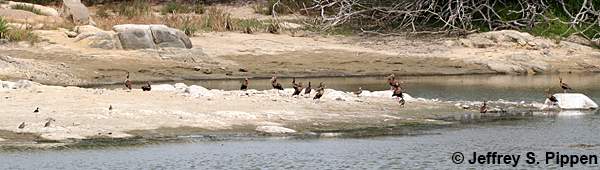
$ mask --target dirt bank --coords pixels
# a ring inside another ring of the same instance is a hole
[[[226,33],[205,33],[192,39],[195,48],[189,49],[109,50],[90,48],[66,37],[62,31],[37,31],[46,40],[33,46],[26,43],[16,43],[0,45],[0,78],[9,79],[28,79],[45,84],[64,85],[82,85],[119,83],[123,81],[126,72],[130,72],[134,81],[150,81],[196,79],[215,79],[248,77],[293,76],[313,77],[322,76],[381,75],[392,73],[400,75],[453,75],[476,74],[551,74],[563,72],[600,72],[600,51],[591,47],[563,41],[558,42],[513,31],[506,31],[477,34],[462,38],[429,37],[425,38],[407,37],[323,37],[319,36],[295,37],[289,35]]]

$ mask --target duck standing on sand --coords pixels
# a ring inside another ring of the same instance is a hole
[[[276,89],[280,90],[284,90],[281,84],[277,82],[277,77],[273,76],[275,77],[272,77],[271,82],[273,88]]]
[[[480,113],[486,113],[488,110],[487,105],[487,101],[483,101],[483,104],[480,108]]]
[[[304,93],[305,95],[309,95],[312,89],[310,80],[308,83],[308,86],[304,89]]]
[[[405,100],[403,96],[403,91],[401,87],[399,86],[394,86],[393,88],[393,92],[392,97],[398,97],[399,99],[399,103],[403,106],[405,104]]]
[[[151,85],[149,81],[148,82],[147,80],[146,85],[145,85],[140,88],[144,91],[151,91]]]
[[[353,94],[357,95],[355,96],[360,96],[360,95],[362,92],[362,87],[359,87],[357,91],[353,92]]]
[[[313,99],[313,100],[320,99],[324,94],[324,90],[325,86],[324,86],[323,82],[321,82],[318,87],[316,90],[315,88],[316,94]]]
[[[248,89],[249,82],[248,78],[246,78],[242,81],[241,85],[240,90],[245,91]]]
[[[127,72],[126,79],[124,82],[125,86],[128,90],[131,90],[132,88],[132,82],[129,80],[130,76],[129,72]]]
[[[44,125],[44,127],[48,127],[51,126],[51,122],[55,121],[55,120],[51,118],[50,117]]]
[[[295,79],[294,77],[292,83],[294,90],[294,94],[293,92],[292,96],[300,95],[301,92],[303,88],[301,87],[303,87],[301,81],[300,83],[296,83]]]
[[[37,108],[32,112],[37,113],[39,112],[39,107],[35,107]]]
[[[567,93],[567,90],[573,90],[568,84],[564,83],[562,77],[559,77],[560,85],[564,92],[565,93]]]
[[[18,127],[18,129],[24,129],[26,125],[25,122],[22,122]]]

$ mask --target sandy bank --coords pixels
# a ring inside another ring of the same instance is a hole
[[[138,50],[108,50],[91,48],[70,38],[60,31],[35,31],[45,40],[33,46],[26,43],[16,43],[0,45],[0,79],[28,79],[46,84],[63,85],[76,85],[107,84],[121,82],[126,72],[130,72],[134,81],[162,81],[192,79],[223,79],[249,77],[268,77],[275,75],[282,77],[354,76],[367,75],[383,75],[393,73],[400,75],[454,75],[477,74],[540,74],[596,72],[600,71],[600,52],[594,48],[570,42],[551,40],[513,31],[504,31],[475,34],[464,37],[382,37],[291,36],[284,34],[246,34],[230,32],[217,32],[203,33],[191,39],[194,49],[175,49],[171,48]]]
[[[187,86],[183,84],[169,85],[155,85],[153,91],[147,93],[137,89],[131,91],[123,90],[90,89],[74,87],[47,86],[25,81],[15,82],[4,82],[0,92],[0,103],[1,111],[0,130],[13,133],[0,134],[4,144],[30,139],[65,141],[98,137],[121,138],[134,136],[128,132],[167,128],[176,128],[201,129],[200,132],[240,132],[302,134],[322,130],[334,130],[397,125],[405,123],[418,122],[429,124],[446,123],[442,121],[430,120],[436,118],[457,116],[475,112],[477,103],[463,104],[407,97],[408,104],[403,108],[391,97],[391,91],[364,92],[360,97],[350,93],[327,89],[324,98],[317,100],[312,99],[314,92],[309,96],[291,97],[292,89],[281,91],[272,90],[258,91],[254,90],[236,91],[208,90],[199,86]],[[50,118],[57,120],[48,127],[44,127],[45,122]],[[26,127],[22,129],[17,128],[21,122],[26,122]],[[40,108],[38,113],[32,112],[36,107]]]

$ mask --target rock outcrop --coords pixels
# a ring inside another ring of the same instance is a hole
[[[47,16],[59,16],[59,14],[57,10],[53,8],[40,5],[33,4],[29,3],[19,2],[8,1],[8,5],[10,8],[14,8],[19,5],[31,6],[32,7],[38,11],[39,11],[39,14]]]
[[[63,17],[77,25],[95,25],[95,23],[91,20],[89,12],[87,8],[82,4],[80,0],[63,0],[62,15]]]
[[[83,26],[78,26],[74,28],[74,33],[76,34],[75,38],[75,42],[76,42],[85,46],[93,48],[110,49],[120,49],[121,47],[120,42],[115,32],[111,31],[105,31],[96,27],[89,25]],[[67,34],[72,34],[71,32]]]
[[[557,45],[550,40],[542,38],[537,38],[533,36],[528,33],[521,32],[513,30],[503,30],[501,31],[494,31],[476,34],[469,35],[466,39],[462,39],[459,41],[462,45],[467,47],[486,48],[494,46],[514,46],[516,45],[529,48],[538,49],[544,49],[554,47]]]
[[[117,25],[112,28],[117,34],[123,49],[136,49],[161,48],[169,47],[180,48],[192,48],[191,39],[190,41],[189,37],[182,32],[176,29],[170,28],[164,25],[146,25],[127,24],[123,25]]]

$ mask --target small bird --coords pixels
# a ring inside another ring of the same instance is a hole
[[[273,88],[276,89],[280,90],[284,90],[281,84],[277,82],[277,77],[272,77],[271,82]]]
[[[310,81],[309,81],[307,86],[304,91],[304,94],[308,95],[308,93],[309,95],[312,89],[311,84],[311,82]]]
[[[324,86],[323,82],[321,82],[318,87],[316,90],[315,88],[316,94],[313,99],[313,100],[320,99],[324,94],[324,90],[325,86]]]
[[[392,97],[398,97],[400,99],[399,102],[402,106],[405,104],[405,100],[403,96],[403,92],[402,88],[398,86],[394,86],[393,88],[393,92]]]
[[[50,117],[44,125],[44,127],[49,127],[51,124],[51,122],[55,121],[55,120],[51,118]]]
[[[353,92],[353,94],[357,95],[358,96],[362,93],[363,89],[362,91],[362,87],[359,87],[358,90]]]
[[[130,78],[130,74],[131,73],[127,72],[126,79],[124,82],[126,88],[130,90],[132,89],[132,82],[128,79]]]
[[[37,108],[32,112],[37,113],[39,112],[39,107],[35,107]]]
[[[488,109],[487,108],[487,101],[483,101],[483,104],[480,108],[480,113],[486,113]]]
[[[567,91],[568,90],[573,90],[568,84],[564,83],[562,77],[559,77],[560,85],[564,92],[565,94]]]
[[[142,86],[141,87],[142,90],[145,91],[151,91],[151,85],[149,81],[148,82],[147,80],[146,85]]]
[[[292,83],[294,90],[294,94],[293,92],[292,96],[300,95],[301,92],[303,88],[302,87],[302,83],[300,82],[301,83],[296,83],[295,79],[294,77]]]
[[[113,110],[112,104],[111,106],[110,104],[108,110],[111,111],[109,110]]]
[[[18,127],[18,129],[24,129],[26,125],[25,122],[22,122]]]
[[[392,87],[394,87],[398,84],[394,74],[392,74],[388,76],[387,79],[388,84]]]
[[[550,89],[549,88],[545,90],[545,94],[546,98],[550,101],[552,105],[556,105],[558,103],[558,99],[550,93]]]
[[[240,89],[241,90],[245,91],[246,90],[247,90],[249,83],[249,82],[248,78],[245,78],[242,83]]]

